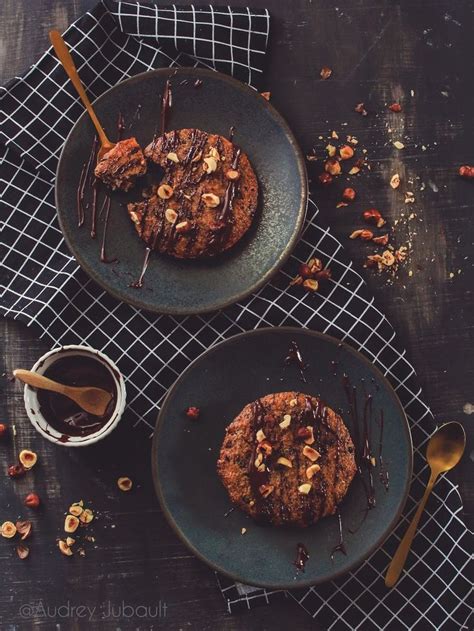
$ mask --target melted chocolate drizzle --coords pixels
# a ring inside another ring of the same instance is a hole
[[[171,85],[169,77],[166,81],[165,88],[162,96],[161,105],[161,110],[160,119],[161,123],[160,130],[162,136],[166,130],[167,117],[172,106],[172,92]]]
[[[285,359],[285,364],[295,364],[298,368],[300,373],[301,379],[305,384],[307,381],[304,373],[308,366],[304,361],[302,355],[301,351],[299,347],[295,341],[291,341],[290,346],[287,357]]]
[[[370,440],[370,427],[372,412],[372,395],[365,395],[364,409],[361,435],[360,421],[358,409],[357,391],[357,387],[351,384],[348,376],[344,373],[342,381],[349,407],[351,417],[353,422],[355,450],[355,458],[357,470],[357,474],[362,483],[366,497],[366,505],[363,518],[358,527],[354,530],[349,530],[352,534],[357,531],[365,520],[369,511],[374,508],[376,504],[375,491],[373,480],[373,475],[374,459],[371,451]],[[364,470],[368,472],[368,483],[364,474]]]
[[[340,552],[346,556],[347,556],[347,552],[343,536],[342,521],[341,515],[339,510],[337,510],[338,525],[339,531],[339,540],[338,544],[333,547],[331,551],[331,561],[333,561],[335,556],[336,552]]]
[[[296,550],[297,548],[296,560],[295,558],[294,564],[298,571],[304,572],[306,564],[310,557],[309,553],[306,547],[303,543],[297,543]]]
[[[92,187],[94,179],[95,181],[94,171],[94,167],[98,145],[98,139],[96,135],[94,138],[89,156],[87,162],[83,164],[76,194],[78,225],[79,228],[84,224],[85,218],[85,208],[89,206],[89,201],[84,205],[86,190],[89,191]]]
[[[379,468],[379,479],[387,492],[389,489],[389,475],[384,462],[382,454],[383,448],[384,417],[384,412],[382,408],[380,411],[380,417],[379,424],[380,430],[378,450]]]

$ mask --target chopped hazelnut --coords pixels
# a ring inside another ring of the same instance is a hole
[[[297,406],[298,402],[296,398],[292,399],[289,402],[290,407],[294,407]]]
[[[32,522],[30,521],[24,520],[26,521],[18,521],[16,522],[16,526],[17,532],[21,535],[21,539],[24,540],[28,538],[31,533],[32,527]]]
[[[72,546],[75,542],[75,539],[71,537],[67,537],[65,541],[68,546]]]
[[[315,474],[316,473],[320,470],[320,466],[317,464],[312,464],[307,468],[305,473],[307,478],[307,479],[311,479]]]
[[[298,488],[299,493],[306,495],[311,491],[312,485],[309,483],[302,483]]]
[[[392,266],[395,262],[395,258],[393,254],[388,250],[385,250],[382,255],[382,263],[386,266]]]
[[[193,406],[189,406],[186,411],[186,415],[189,419],[194,420],[198,420],[198,419],[200,415],[200,408]]]
[[[37,454],[31,450],[25,449],[19,452],[19,460],[26,470],[30,469],[36,464],[37,460]]]
[[[352,232],[349,236],[350,239],[354,239],[371,240],[374,236],[372,231],[359,229]]]
[[[262,429],[259,429],[256,433],[256,438],[257,442],[261,442],[266,438],[265,434]]]
[[[71,515],[67,515],[65,519],[64,528],[65,532],[70,533],[72,533],[76,531],[79,525],[79,518],[75,516]]]
[[[226,178],[232,181],[235,181],[239,179],[240,175],[240,174],[237,170],[233,169],[229,169],[226,173]]]
[[[175,231],[179,234],[185,233],[189,231],[191,228],[191,222],[187,220],[184,220],[184,221],[177,223],[175,227]]]
[[[271,96],[271,92],[265,91],[267,92],[262,92],[261,95],[265,100],[269,101]]]
[[[327,160],[326,161],[324,165],[325,171],[328,173],[332,176],[336,176],[340,174],[341,172],[341,166],[339,162],[336,158],[331,158]]]
[[[84,509],[84,510],[79,517],[80,522],[84,524],[87,524],[91,522],[94,518],[93,512],[89,509]]]
[[[306,430],[307,429],[309,434],[308,436],[304,438],[304,442],[308,445],[312,445],[315,441],[313,427],[311,426],[306,426]]]
[[[119,477],[117,481],[117,485],[120,490],[126,492],[130,491],[132,489],[133,483],[131,479],[127,477]]]
[[[39,507],[41,502],[39,496],[35,493],[31,493],[26,496],[24,500],[24,504],[30,508],[31,508],[35,509]]]
[[[323,80],[327,80],[332,74],[332,69],[326,66],[325,66],[321,68],[320,75]]]
[[[209,157],[211,157],[215,160],[218,161],[220,160],[220,156],[216,148],[215,147],[211,147],[209,150]]]
[[[256,458],[254,462],[254,466],[258,469],[263,462],[263,455],[260,451],[260,453],[258,453]]]
[[[26,545],[21,544],[17,545],[16,550],[18,557],[23,560],[27,558],[29,555],[29,549]]]
[[[10,521],[6,521],[1,525],[0,529],[1,535],[5,538],[12,538],[16,535],[17,529],[14,523]]]
[[[398,188],[400,184],[400,177],[398,173],[397,173],[393,175],[390,180],[390,186],[394,189]]]
[[[350,202],[354,200],[356,196],[356,191],[352,188],[345,188],[342,194],[342,199],[345,201]]]
[[[13,465],[10,465],[7,470],[7,473],[9,477],[13,478],[17,478],[23,476],[26,472],[26,471],[25,467],[21,464],[17,464]]]
[[[60,540],[59,539],[58,544],[59,549],[63,555],[68,556],[72,556],[73,554],[72,550],[71,549],[64,540]]]
[[[333,157],[336,155],[336,146],[333,145],[329,143],[326,147],[326,150],[328,154],[328,157],[332,158]]]
[[[405,146],[402,142],[397,140],[398,141],[394,141],[393,144],[398,150],[402,150]]]
[[[355,106],[354,111],[361,114],[363,116],[367,116],[368,113],[364,106],[364,103],[362,102],[363,103],[359,103]]]
[[[320,458],[320,454],[319,452],[308,445],[304,445],[306,446],[303,449],[303,455],[313,462]]]
[[[78,517],[83,511],[83,507],[81,503],[74,503],[69,507],[68,512],[72,515],[76,517]]]
[[[318,179],[321,184],[321,185],[326,186],[332,183],[333,179],[332,177],[329,173],[326,172],[322,173],[318,176]]]
[[[203,159],[203,168],[207,173],[211,173],[217,170],[217,161],[212,157],[208,157]]]
[[[288,468],[292,468],[292,464],[290,460],[287,458],[283,457],[279,457],[277,460],[277,464],[279,464]]]
[[[179,159],[176,153],[174,152],[169,152],[166,157],[169,160],[175,163],[179,163]]]
[[[388,244],[389,238],[388,234],[383,235],[379,236],[373,238],[372,241],[378,245],[382,245],[385,246]]]
[[[168,222],[172,224],[173,224],[177,221],[178,216],[177,212],[173,209],[171,208],[167,208],[165,212],[165,217]]]
[[[217,207],[220,203],[220,198],[216,195],[212,193],[204,193],[201,197],[207,207],[212,208],[213,208]]]
[[[352,158],[354,154],[354,150],[351,146],[346,144],[347,145],[343,145],[339,150],[339,153],[342,160],[346,160]]]
[[[167,184],[163,184],[158,187],[157,193],[158,195],[161,199],[168,199],[172,197],[173,193],[173,188]]]
[[[273,449],[271,443],[266,439],[258,443],[257,450],[262,452],[267,456],[268,456],[272,453]]]
[[[379,229],[387,222],[383,218],[380,212],[376,209],[369,209],[364,211],[362,215],[363,219],[368,223],[375,224]]]
[[[305,279],[303,283],[303,287],[307,290],[311,292],[315,292],[319,289],[319,284],[317,280],[313,279]]]
[[[285,429],[290,426],[292,418],[290,414],[286,414],[283,416],[283,420],[279,423],[280,428]]]
[[[266,498],[267,497],[273,492],[274,488],[272,485],[268,485],[264,484],[259,486],[259,491],[262,496]]]

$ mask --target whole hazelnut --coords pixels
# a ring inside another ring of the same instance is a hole
[[[334,158],[331,158],[325,161],[324,170],[332,176],[336,176],[340,174],[341,172],[341,166],[338,160]]]
[[[352,158],[354,154],[354,150],[351,146],[346,144],[341,147],[339,151],[340,156],[342,160],[346,160]]]
[[[342,199],[345,201],[350,202],[354,200],[356,196],[356,191],[352,188],[345,188],[342,194]]]
[[[319,182],[324,186],[326,186],[332,183],[333,179],[331,175],[329,173],[325,172],[318,176]]]
[[[35,509],[39,507],[41,502],[39,496],[35,493],[29,493],[25,498],[24,500],[24,504],[30,508],[31,508]]]
[[[10,465],[7,470],[9,477],[13,478],[17,478],[23,476],[26,472],[26,470],[22,464],[17,464],[13,465]]]
[[[198,419],[200,415],[200,410],[199,408],[194,406],[189,406],[186,411],[186,415],[189,419],[194,420],[198,420]]]

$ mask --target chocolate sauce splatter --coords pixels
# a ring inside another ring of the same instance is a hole
[[[290,346],[287,357],[285,359],[285,364],[289,365],[294,363],[298,368],[303,382],[307,384],[307,381],[304,373],[308,366],[304,361],[299,347],[295,341],[291,341]]]
[[[296,549],[297,547],[297,554],[295,559],[294,564],[298,571],[305,572],[305,568],[306,564],[310,557],[309,553],[306,547],[303,543],[298,543]]]
[[[335,556],[336,552],[340,552],[346,556],[347,554],[343,536],[342,521],[341,515],[339,510],[337,510],[338,523],[339,533],[339,540],[338,544],[333,547],[331,551],[331,561],[333,561]]]

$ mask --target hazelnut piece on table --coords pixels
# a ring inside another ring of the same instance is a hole
[[[16,535],[17,529],[14,523],[10,521],[6,521],[1,525],[0,530],[2,537],[7,538],[12,538]]]
[[[78,517],[71,515],[67,515],[65,519],[64,528],[65,532],[70,533],[74,533],[77,529],[79,525],[80,522]]]
[[[132,489],[133,483],[131,479],[127,477],[119,477],[117,481],[117,485],[120,490],[124,492],[128,492]]]
[[[39,496],[35,493],[30,493],[25,497],[24,502],[24,504],[30,508],[34,508],[35,509],[39,507],[41,502]]]
[[[58,542],[58,546],[61,553],[66,556],[72,556],[73,554],[72,550],[71,549],[64,540],[59,540]]]
[[[19,462],[23,465],[25,469],[30,469],[36,464],[37,460],[37,454],[31,450],[25,449],[19,452]]]
[[[84,524],[88,524],[89,523],[94,519],[94,515],[92,511],[89,509],[84,509],[84,510],[79,517],[79,521]]]
[[[200,414],[200,410],[199,408],[194,406],[189,406],[186,411],[186,415],[189,419],[193,420],[197,420],[199,418]]]
[[[17,554],[20,559],[26,559],[29,555],[29,549],[26,545],[20,544],[16,547],[16,550]]]

